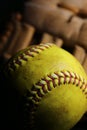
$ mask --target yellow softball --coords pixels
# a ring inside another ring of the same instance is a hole
[[[63,49],[57,47],[54,43],[48,43],[44,44],[42,43],[38,45],[31,46],[19,52],[9,60],[4,69],[4,77],[7,82],[11,88],[15,89],[21,100],[22,101],[23,99],[23,107],[24,108],[20,107],[22,110],[21,114],[23,114],[23,121],[24,121],[23,125],[24,129],[29,130],[29,129],[34,130],[70,130],[81,118],[87,110],[87,76],[83,68],[79,62],[75,59],[73,55]]]

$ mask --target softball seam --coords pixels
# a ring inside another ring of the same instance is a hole
[[[51,74],[47,75],[48,76],[43,78],[33,86],[31,90],[31,95],[30,99],[34,102],[37,103],[43,96],[54,88],[63,84],[72,84],[77,86],[78,88],[78,85],[81,90],[82,88],[82,93],[83,91],[86,95],[87,93],[87,85],[83,78],[82,77],[77,75],[76,73],[68,71],[58,71],[60,72],[55,72]]]
[[[50,90],[51,92],[53,88],[60,87],[60,85],[65,84],[72,84],[80,88],[82,91],[86,96],[87,99],[87,84],[85,80],[80,76],[77,74],[73,72],[68,71],[66,70],[67,71],[62,71],[56,72],[49,74],[45,77],[40,80],[34,85],[33,86],[31,89],[31,93],[30,91],[25,97],[27,97],[27,101],[25,105],[25,107],[27,111],[24,112],[27,113],[29,110],[30,123],[29,121],[28,123],[27,122],[26,117],[27,116],[29,115],[27,114],[25,114],[25,123],[26,123],[30,125],[28,126],[34,127],[34,115],[37,108],[39,104],[39,103],[45,94],[50,92]]]
[[[25,50],[24,51],[23,53],[19,54],[19,56],[18,56],[12,60],[8,63],[8,68],[7,66],[8,70],[8,71],[12,70],[16,71],[15,70],[17,66],[21,66],[23,61],[28,61],[29,58],[32,58],[39,54],[45,50],[51,48],[49,47],[56,46],[52,43],[45,43],[47,44],[42,43],[36,46],[32,46],[32,47]]]

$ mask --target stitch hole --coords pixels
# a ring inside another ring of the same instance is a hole
[[[41,97],[45,96],[40,92],[39,88],[37,91],[37,95],[40,97]]]
[[[37,95],[33,95],[32,101],[33,99],[35,102],[39,102],[41,100],[35,96]]]

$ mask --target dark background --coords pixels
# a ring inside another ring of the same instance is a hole
[[[3,32],[5,25],[10,18],[12,14],[12,13],[19,12],[23,13],[24,7],[24,0],[0,0],[0,32]]]

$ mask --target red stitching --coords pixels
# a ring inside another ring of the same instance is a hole
[[[12,70],[16,70],[13,68],[17,68],[15,66],[16,64],[20,66],[21,64],[22,66],[22,59],[24,61],[28,61],[29,56],[31,58],[35,57],[35,55],[41,53],[38,51],[42,51],[40,52],[44,51],[44,50],[49,48],[55,44],[49,43],[46,44],[40,44],[36,46],[32,46],[32,47],[25,50],[24,51],[23,53],[19,54],[19,56],[14,58],[13,61],[11,58],[11,61],[9,63],[9,68],[14,69]],[[14,59],[15,62],[13,62]],[[27,56],[28,56],[28,57],[27,58]]]
[[[87,88],[87,84],[83,81],[82,81],[77,77],[75,73],[72,73],[68,71],[65,71],[69,73],[69,77],[67,74],[66,76],[66,73],[61,71],[60,73],[61,73],[61,74],[58,73],[57,72],[55,73],[58,78],[57,77],[58,82],[58,86],[62,85],[60,84],[65,84],[65,83],[69,84],[73,84],[77,86],[79,86],[79,87],[81,90],[82,88],[82,92],[85,92],[86,95],[85,89]],[[55,78],[52,77],[52,75],[48,75],[49,79],[48,81],[46,78],[43,78],[42,81],[43,81],[47,84],[40,83],[42,82],[40,80],[37,84],[36,82],[36,85],[40,86],[44,93],[45,94],[49,91],[53,90],[52,89],[50,85],[50,82],[52,84],[55,89]],[[40,93],[40,89],[38,92],[38,89],[35,89],[35,85],[31,91],[37,91],[38,96],[42,97],[44,96]],[[68,76],[69,79],[70,78],[69,82],[67,83],[66,81]],[[61,83],[61,78],[64,79],[63,83]],[[80,85],[80,82],[82,82],[82,85],[80,86],[78,85]],[[62,74],[63,74],[63,76],[61,75]],[[85,84],[85,88],[84,86]]]

